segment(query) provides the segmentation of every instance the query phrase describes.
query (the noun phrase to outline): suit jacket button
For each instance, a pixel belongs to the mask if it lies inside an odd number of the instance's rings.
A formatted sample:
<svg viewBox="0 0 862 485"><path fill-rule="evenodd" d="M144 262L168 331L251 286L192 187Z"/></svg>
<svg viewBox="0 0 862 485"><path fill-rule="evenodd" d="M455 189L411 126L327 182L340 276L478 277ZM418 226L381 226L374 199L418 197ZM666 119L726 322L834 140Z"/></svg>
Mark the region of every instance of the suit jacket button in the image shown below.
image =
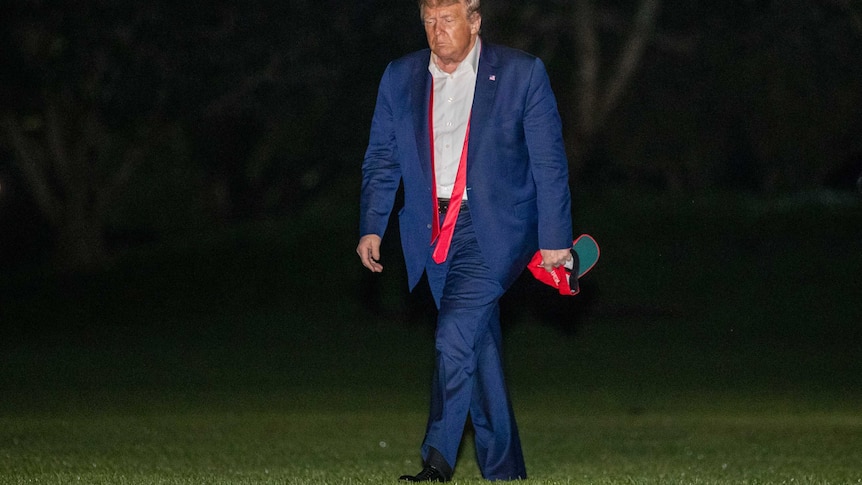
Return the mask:
<svg viewBox="0 0 862 485"><path fill-rule="evenodd" d="M426 227L427 229L431 229L432 227L432 225L431 224L427 224Z"/></svg>

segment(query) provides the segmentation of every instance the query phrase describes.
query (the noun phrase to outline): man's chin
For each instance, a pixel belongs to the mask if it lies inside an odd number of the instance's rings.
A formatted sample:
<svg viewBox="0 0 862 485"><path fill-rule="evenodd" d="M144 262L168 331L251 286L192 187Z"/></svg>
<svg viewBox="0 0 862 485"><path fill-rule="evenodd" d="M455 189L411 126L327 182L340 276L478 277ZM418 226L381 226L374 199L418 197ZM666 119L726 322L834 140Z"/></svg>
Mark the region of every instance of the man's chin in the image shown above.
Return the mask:
<svg viewBox="0 0 862 485"><path fill-rule="evenodd" d="M450 61L455 57L455 53L454 49L448 48L438 48L434 50L434 52L438 59Z"/></svg>

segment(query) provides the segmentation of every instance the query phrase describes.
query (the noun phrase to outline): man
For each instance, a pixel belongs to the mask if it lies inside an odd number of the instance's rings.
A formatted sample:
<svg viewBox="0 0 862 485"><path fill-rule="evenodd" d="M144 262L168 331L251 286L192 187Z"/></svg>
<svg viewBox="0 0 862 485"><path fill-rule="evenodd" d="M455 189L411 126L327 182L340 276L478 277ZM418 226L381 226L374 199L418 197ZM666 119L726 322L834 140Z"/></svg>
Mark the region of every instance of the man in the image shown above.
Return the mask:
<svg viewBox="0 0 862 485"><path fill-rule="evenodd" d="M363 265L373 272L381 272L380 246L400 183L404 186L404 206L399 213L402 246L411 290L425 272L437 307L436 358L429 419L421 451L424 469L415 476L403 475L402 481L450 481L468 414L474 427L477 458L483 477L492 481L527 478L518 432L502 371L499 300L539 248L547 271L563 265L571 258L572 231L567 162L562 141L560 117L542 61L523 52L482 42L479 36L481 21L478 0L419 0L429 48L391 62L382 77L364 161L358 253Z"/></svg>

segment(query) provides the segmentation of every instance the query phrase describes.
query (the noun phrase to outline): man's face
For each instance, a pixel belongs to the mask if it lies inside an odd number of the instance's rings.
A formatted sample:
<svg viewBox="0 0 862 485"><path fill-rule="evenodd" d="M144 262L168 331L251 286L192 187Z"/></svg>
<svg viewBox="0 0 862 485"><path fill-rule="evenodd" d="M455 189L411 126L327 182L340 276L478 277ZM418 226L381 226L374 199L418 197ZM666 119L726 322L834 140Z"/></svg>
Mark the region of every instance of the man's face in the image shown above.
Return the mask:
<svg viewBox="0 0 862 485"><path fill-rule="evenodd" d="M481 18L479 14L474 14L471 19L467 19L467 7L462 1L451 5L432 8L423 7L423 19L429 47L443 65L452 65L456 66L466 57L473 45L481 24Z"/></svg>

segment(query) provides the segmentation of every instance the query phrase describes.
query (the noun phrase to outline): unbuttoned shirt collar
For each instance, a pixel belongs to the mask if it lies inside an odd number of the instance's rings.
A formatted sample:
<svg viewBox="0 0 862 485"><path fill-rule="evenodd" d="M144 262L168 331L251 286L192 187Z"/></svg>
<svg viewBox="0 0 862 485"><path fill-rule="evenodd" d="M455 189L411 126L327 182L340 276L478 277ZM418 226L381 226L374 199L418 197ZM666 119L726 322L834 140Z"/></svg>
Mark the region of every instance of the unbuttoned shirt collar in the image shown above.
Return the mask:
<svg viewBox="0 0 862 485"><path fill-rule="evenodd" d="M429 62L429 70L434 78L443 77L456 77L460 74L464 74L466 69L471 69L474 76L478 69L479 55L481 48L481 38L477 36L475 44L465 59L461 62L453 73L449 74L439 68L435 60L436 56L432 51Z"/></svg>
<svg viewBox="0 0 862 485"><path fill-rule="evenodd" d="M477 37L476 43L466 57L450 75L437 66L432 52L428 68L434 80L434 98L433 113L435 172L438 198L450 198L452 193L469 120L474 97L478 65L481 48L481 40ZM468 199L470 189L469 184L463 198Z"/></svg>

